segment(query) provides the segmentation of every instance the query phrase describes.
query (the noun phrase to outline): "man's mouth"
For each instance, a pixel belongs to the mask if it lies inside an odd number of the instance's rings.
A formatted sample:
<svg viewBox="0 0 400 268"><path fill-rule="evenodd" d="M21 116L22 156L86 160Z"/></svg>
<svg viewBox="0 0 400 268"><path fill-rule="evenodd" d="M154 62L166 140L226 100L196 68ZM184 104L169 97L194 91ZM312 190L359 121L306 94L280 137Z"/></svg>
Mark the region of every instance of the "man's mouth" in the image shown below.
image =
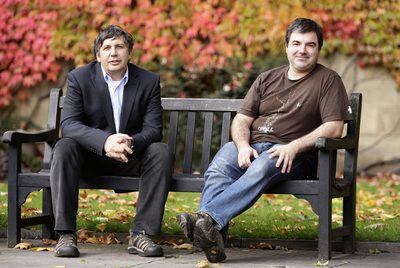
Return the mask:
<svg viewBox="0 0 400 268"><path fill-rule="evenodd" d="M114 65L117 64L118 64L122 61L118 60L111 60L113 61L109 61L109 63Z"/></svg>

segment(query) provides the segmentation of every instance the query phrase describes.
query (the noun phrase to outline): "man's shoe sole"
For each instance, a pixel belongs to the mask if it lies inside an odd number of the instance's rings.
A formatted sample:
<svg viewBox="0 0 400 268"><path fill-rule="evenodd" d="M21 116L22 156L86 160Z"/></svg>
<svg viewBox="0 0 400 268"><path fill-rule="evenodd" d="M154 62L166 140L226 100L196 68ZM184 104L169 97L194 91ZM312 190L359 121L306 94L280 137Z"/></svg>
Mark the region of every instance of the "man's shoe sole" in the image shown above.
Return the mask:
<svg viewBox="0 0 400 268"><path fill-rule="evenodd" d="M140 250L135 247L128 247L128 253L131 254L137 254L142 257L163 257L164 255L162 250L161 248L161 252L157 252L151 253L147 252L147 253Z"/></svg>
<svg viewBox="0 0 400 268"><path fill-rule="evenodd" d="M55 252L55 256L58 257L79 257L80 255L80 254L79 250L75 247L71 247L66 250Z"/></svg>
<svg viewBox="0 0 400 268"><path fill-rule="evenodd" d="M194 229L194 245L201 248L205 253L208 260L213 263L221 262L226 259L226 255L224 251L224 242L221 234L214 228L206 228L208 227L205 219L198 220Z"/></svg>
<svg viewBox="0 0 400 268"><path fill-rule="evenodd" d="M178 223L181 229L182 229L185 236L186 237L191 241L193 241L193 227L194 223L192 224L190 224L191 220L189 214L185 213L181 213L176 216Z"/></svg>

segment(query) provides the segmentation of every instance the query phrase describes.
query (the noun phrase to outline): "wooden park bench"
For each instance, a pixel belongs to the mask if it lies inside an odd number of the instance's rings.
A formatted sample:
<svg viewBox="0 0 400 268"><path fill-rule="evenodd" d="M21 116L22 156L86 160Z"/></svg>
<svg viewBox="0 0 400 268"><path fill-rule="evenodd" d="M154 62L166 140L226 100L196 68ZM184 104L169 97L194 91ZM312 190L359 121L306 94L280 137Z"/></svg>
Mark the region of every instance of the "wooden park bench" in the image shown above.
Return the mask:
<svg viewBox="0 0 400 268"><path fill-rule="evenodd" d="M352 254L355 250L355 228L356 176L361 104L361 94L351 94L350 100L354 118L348 123L346 137L339 139L319 138L315 146L319 151L319 176L312 180L299 179L283 182L270 189L265 193L282 194L292 194L309 202L314 210L319 216L319 230L318 237L319 259L328 260L331 256L332 240L339 237L343 239L343 252ZM3 136L3 141L9 145L8 195L8 247L13 247L20 242L21 234L21 227L42 224L42 238L54 237L54 222L52 210L49 173L52 146L59 136L60 115L63 104L62 89L52 89L50 95L47 129L33 133L18 131L6 131ZM168 124L165 130L169 145L177 157L183 155L183 164L176 160L171 191L180 192L201 192L204 185L203 173L207 168L210 161L212 152L218 149L211 146L212 141L219 137L218 148L229 141L232 114L238 110L243 100L235 99L185 99L163 98L162 103ZM108 176L88 179L80 179L80 189L112 189L122 191L138 191L140 177L112 177ZM45 142L45 150L42 169L38 172L21 172L21 144L32 142ZM21 208L29 193L43 189L42 215L26 218L21 218ZM332 198L343 198L343 226L332 230ZM337 153L339 149L344 150L344 158L343 179L335 179L336 169ZM195 136L202 130L200 142L195 142ZM213 129L213 124L220 127ZM184 148L177 152L177 148ZM186 130L180 129L185 126Z"/></svg>

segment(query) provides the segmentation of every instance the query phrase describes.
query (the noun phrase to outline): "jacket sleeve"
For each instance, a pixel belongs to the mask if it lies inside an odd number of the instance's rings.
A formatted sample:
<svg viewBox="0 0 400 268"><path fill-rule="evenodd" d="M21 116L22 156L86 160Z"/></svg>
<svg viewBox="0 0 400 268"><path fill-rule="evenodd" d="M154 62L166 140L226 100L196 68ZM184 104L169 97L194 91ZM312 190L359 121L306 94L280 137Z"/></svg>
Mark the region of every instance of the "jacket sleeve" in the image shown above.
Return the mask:
<svg viewBox="0 0 400 268"><path fill-rule="evenodd" d="M69 73L67 79L67 85L68 89L64 101L63 109L61 117L61 132L62 136L71 138L77 141L81 146L90 151L99 155L103 155L103 149L105 141L110 134L100 129L87 126L84 121L85 120L83 94L82 90L76 78L73 73Z"/></svg>
<svg viewBox="0 0 400 268"><path fill-rule="evenodd" d="M161 104L160 85L160 79L158 75L153 87L149 95L145 109L143 120L142 128L140 132L133 135L133 139L135 154L141 154L151 143L158 142L162 140L162 117L163 109Z"/></svg>

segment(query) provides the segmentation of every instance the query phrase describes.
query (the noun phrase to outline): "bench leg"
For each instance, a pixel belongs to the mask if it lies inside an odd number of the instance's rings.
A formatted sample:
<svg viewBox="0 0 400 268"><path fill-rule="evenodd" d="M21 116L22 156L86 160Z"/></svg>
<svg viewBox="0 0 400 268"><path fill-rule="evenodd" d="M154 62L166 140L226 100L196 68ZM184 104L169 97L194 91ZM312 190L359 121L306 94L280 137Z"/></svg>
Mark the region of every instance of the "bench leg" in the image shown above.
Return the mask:
<svg viewBox="0 0 400 268"><path fill-rule="evenodd" d="M356 218L355 211L355 193L351 196L343 198L343 226L348 226L350 229L350 235L343 237L343 253L349 254L355 252L355 216Z"/></svg>
<svg viewBox="0 0 400 268"><path fill-rule="evenodd" d="M319 222L318 247L319 251L318 258L321 261L325 261L331 259L332 231L332 196L331 189L333 180L335 175L336 167L336 152L330 151L320 151L319 154L320 176L319 181L320 188L319 189Z"/></svg>
<svg viewBox="0 0 400 268"><path fill-rule="evenodd" d="M54 217L52 204L51 193L50 188L43 188L42 205L42 211L44 215L50 215L50 220L46 222L46 223L42 225L42 238L51 239L55 239L54 222Z"/></svg>
<svg viewBox="0 0 400 268"><path fill-rule="evenodd" d="M331 253L332 235L331 237L332 225L331 221L332 219L331 215L331 210L326 207L325 210L320 211L319 218L319 226L318 243L318 247L319 251L318 258L319 260L324 261L331 259ZM331 206L332 203L330 199L329 202L328 207L332 207ZM325 202L321 202L325 204L327 203Z"/></svg>
<svg viewBox="0 0 400 268"><path fill-rule="evenodd" d="M8 215L7 238L7 245L10 249L21 241L21 206L18 205L18 182L17 175L20 171L21 159L21 146L14 146L10 145L8 153L9 160L8 167Z"/></svg>
<svg viewBox="0 0 400 268"><path fill-rule="evenodd" d="M21 208L18 204L17 198L16 189L11 189L11 191L10 192L10 188L15 188L11 186L9 186L8 195L9 193L8 200L8 215L7 238L7 247L12 248L16 245L21 242ZM12 191L11 195L10 194Z"/></svg>

